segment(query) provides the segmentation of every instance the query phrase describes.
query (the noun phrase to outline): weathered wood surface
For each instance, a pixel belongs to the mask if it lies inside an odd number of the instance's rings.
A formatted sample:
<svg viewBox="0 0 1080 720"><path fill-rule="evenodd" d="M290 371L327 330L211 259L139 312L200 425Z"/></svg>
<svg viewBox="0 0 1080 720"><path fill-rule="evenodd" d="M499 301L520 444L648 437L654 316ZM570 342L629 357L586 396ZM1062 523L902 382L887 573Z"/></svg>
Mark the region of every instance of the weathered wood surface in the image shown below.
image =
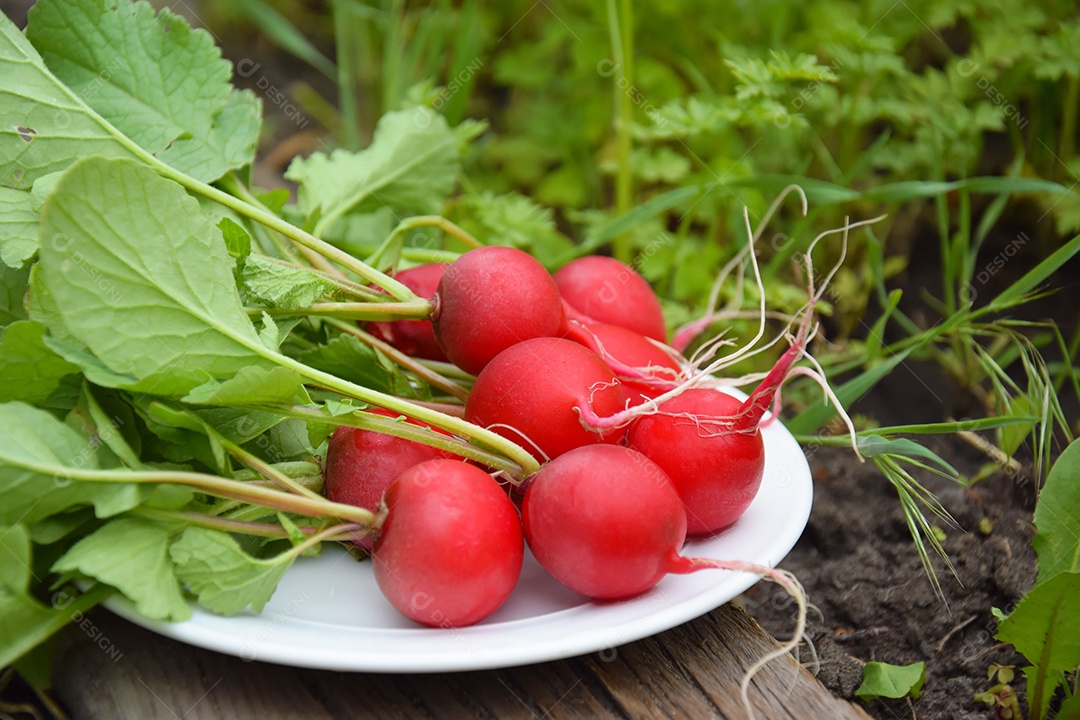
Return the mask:
<svg viewBox="0 0 1080 720"><path fill-rule="evenodd" d="M76 720L120 720L232 718L338 720L357 718L483 718L502 719L549 718L553 720L591 718L746 718L737 687L746 667L777 645L746 614L729 604L705 616L660 635L617 648L572 659L501 670L423 675L384 675L307 670L253 662L189 646L158 636L99 609L91 617L93 629L72 627L66 630L66 646L58 657L56 694ZM869 718L861 709L835 697L790 657L775 661L757 675L750 694L758 718L847 720Z"/></svg>

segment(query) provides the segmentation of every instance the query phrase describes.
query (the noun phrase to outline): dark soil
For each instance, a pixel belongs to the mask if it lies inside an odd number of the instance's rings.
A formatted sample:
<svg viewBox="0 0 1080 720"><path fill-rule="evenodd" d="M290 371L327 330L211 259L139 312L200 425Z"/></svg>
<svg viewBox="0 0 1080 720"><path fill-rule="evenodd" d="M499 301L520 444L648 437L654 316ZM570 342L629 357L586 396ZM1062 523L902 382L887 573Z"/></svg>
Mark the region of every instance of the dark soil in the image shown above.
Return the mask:
<svg viewBox="0 0 1080 720"><path fill-rule="evenodd" d="M938 522L946 534L944 545L956 574L955 578L942 561L935 562L943 596L937 596L918 559L894 489L872 464L860 464L850 451L820 449L809 458L815 479L815 496L809 524L802 538L781 566L797 574L814 604L807 631L817 650L818 678L840 696L852 698L861 681L862 665L869 660L900 664L925 661L927 679L920 698L912 704L905 700L874 701L866 708L874 717L954 720L994 718L994 710L973 701L973 694L988 689L987 668L991 663L1024 666L1023 657L995 640L996 624L990 608L1011 609L1035 580L1035 556L1031 547L1034 500L1031 484L1000 475L968 488L941 480L919 478L935 492L960 527ZM794 609L786 593L768 584L759 584L745 597L747 610L777 637L790 636ZM984 462L977 450L956 444L934 449L964 472ZM804 647L801 659L812 668L813 655ZM1018 673L1014 688L1022 695L1022 675Z"/></svg>

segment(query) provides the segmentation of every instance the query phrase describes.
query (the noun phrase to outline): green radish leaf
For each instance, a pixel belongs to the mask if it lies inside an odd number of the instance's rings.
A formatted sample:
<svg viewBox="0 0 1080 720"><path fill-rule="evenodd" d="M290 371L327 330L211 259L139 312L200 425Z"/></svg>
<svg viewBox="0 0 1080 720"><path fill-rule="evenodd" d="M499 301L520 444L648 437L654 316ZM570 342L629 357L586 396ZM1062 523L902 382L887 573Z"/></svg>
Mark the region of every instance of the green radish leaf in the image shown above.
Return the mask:
<svg viewBox="0 0 1080 720"><path fill-rule="evenodd" d="M39 404L57 390L65 379L79 372L79 367L65 360L44 344L45 327L33 321L19 321L8 325L0 338L0 403L18 400L33 404Z"/></svg>
<svg viewBox="0 0 1080 720"><path fill-rule="evenodd" d="M148 414L154 421L180 430L181 434L177 438L177 444L190 451L198 450L207 452L201 452L196 456L214 470L218 474L230 478L232 474L231 459L218 434L208 430L203 420L190 410L181 406L174 407L158 402L152 402L148 409ZM195 439L187 434L185 430L195 434Z"/></svg>
<svg viewBox="0 0 1080 720"><path fill-rule="evenodd" d="M283 418L277 414L268 412L251 410L244 408L194 408L193 413L228 440L238 444L244 444L254 439L279 423L283 422Z"/></svg>
<svg viewBox="0 0 1080 720"><path fill-rule="evenodd" d="M232 378L223 382L212 380L194 389L183 398L184 402L195 404L240 406L255 404L265 404L292 403L297 394L302 391L302 380L295 371L282 367L275 367L269 370L259 367L244 368Z"/></svg>
<svg viewBox="0 0 1080 720"><path fill-rule="evenodd" d="M1039 717L1045 716L1045 709L1056 689L1058 678L1062 672L1080 665L1080 573L1061 572L1048 580L1042 581L1021 600L1014 611L1001 621L996 638L1010 643L1037 667L1027 669L1030 704L1037 702L1041 712Z"/></svg>
<svg viewBox="0 0 1080 720"><path fill-rule="evenodd" d="M29 190L37 178L65 169L77 158L93 155L108 157L133 157L133 151L114 135L112 129L49 71L39 54L7 16L0 12L0 77L5 78L0 90L0 175L7 186L23 190Z"/></svg>
<svg viewBox="0 0 1080 720"><path fill-rule="evenodd" d="M108 523L78 542L52 565L52 572L78 572L115 588L132 601L140 614L150 619L183 621L191 617L191 610L184 598L169 555L169 548L177 531L177 526L139 518L118 518Z"/></svg>
<svg viewBox="0 0 1080 720"><path fill-rule="evenodd" d="M296 524L283 512L279 512L276 517L279 523L287 533L290 542L295 546L302 544L306 539L306 537Z"/></svg>
<svg viewBox="0 0 1080 720"><path fill-rule="evenodd" d="M864 666L862 684L855 690L855 695L865 701L881 698L901 698L909 696L913 699L918 699L926 679L925 663L920 661L906 666L900 666L871 661Z"/></svg>
<svg viewBox="0 0 1080 720"><path fill-rule="evenodd" d="M0 524L30 523L75 506L93 504L101 517L121 512L139 504L141 497L135 484L79 482L75 477L79 470L93 470L98 467L94 447L90 446L71 429L46 412L22 403L15 402L0 405L0 453Z"/></svg>
<svg viewBox="0 0 1080 720"><path fill-rule="evenodd" d="M429 214L437 213L456 182L459 169L459 148L457 140L442 116L427 108L418 107L412 110L386 113L379 121L371 144L365 151L354 153L338 149L331 154L315 153L306 158L294 160L286 173L286 178L299 183L299 206L306 215L321 209L320 219L314 225L314 235L320 235L336 220L351 211L371 211L383 206L406 209Z"/></svg>
<svg viewBox="0 0 1080 720"><path fill-rule="evenodd" d="M78 346L68 340L75 339L61 340L47 334L42 339L45 345L65 360L79 367L86 379L96 385L111 388L128 388L135 389L139 388L139 380L133 376L115 372L104 364L101 360L88 352L84 347Z"/></svg>
<svg viewBox="0 0 1080 720"><path fill-rule="evenodd" d="M278 188L278 189L256 193L256 199L273 213L280 216L283 209L291 197L291 191L287 188Z"/></svg>
<svg viewBox="0 0 1080 720"><path fill-rule="evenodd" d="M285 530L288 534L288 538L294 547L302 544L309 538L300 529L294 521L288 517L285 513L279 512L276 517L279 523ZM308 547L301 553L301 557L310 557L319 556L322 551L322 544L320 543Z"/></svg>
<svg viewBox="0 0 1080 720"><path fill-rule="evenodd" d="M252 162L260 126L261 102L249 91L237 91L230 86L231 64L223 59L209 32L192 29L184 19L164 8L157 15L149 3L124 0L41 0L31 9L27 35L53 73L109 123L159 160L205 183Z"/></svg>
<svg viewBox="0 0 1080 720"><path fill-rule="evenodd" d="M163 395L183 395L214 377L230 377L246 366L271 366L254 350L262 346L241 305L220 231L198 212L198 204L177 185L130 161L88 158L72 166L48 201L42 216L40 262L42 277L64 326L113 374L137 378L137 389Z"/></svg>
<svg viewBox="0 0 1080 720"><path fill-rule="evenodd" d="M339 377L378 391L395 394L401 392L407 397L416 397L416 391L410 388L407 381L397 368L380 354L351 335L339 335L323 345L297 354L296 359L308 366L333 374Z"/></svg>
<svg viewBox="0 0 1080 720"><path fill-rule="evenodd" d="M0 590L7 590L13 592L19 592L28 587L33 573L31 569L31 541L30 534L24 526L19 525L0 527Z"/></svg>
<svg viewBox="0 0 1080 720"><path fill-rule="evenodd" d="M75 618L103 600L113 591L109 588L99 586L80 596L69 590L62 590L53 596L54 607L45 606L29 595L25 590L13 591L0 586L0 667L6 667L37 647Z"/></svg>
<svg viewBox="0 0 1080 720"><path fill-rule="evenodd" d="M66 354L59 349L53 347L52 340L70 347L74 350L82 347L67 328L60 314L59 309L48 287L42 279L42 272L40 263L34 263L29 269L27 282L25 306L30 319L43 325L48 329L48 335L45 340L45 344L66 358Z"/></svg>
<svg viewBox="0 0 1080 720"><path fill-rule="evenodd" d="M190 526L169 550L176 567L176 573L197 597L200 604L213 611L225 615L235 615L250 606L255 613L261 612L273 594L281 577L292 563L292 557L263 560L255 558L245 553L231 536L223 532Z"/></svg>
<svg viewBox="0 0 1080 720"><path fill-rule="evenodd" d="M11 268L0 262L0 326L6 326L18 321L27 319L25 300L28 288L30 270L29 266L19 269Z"/></svg>
<svg viewBox="0 0 1080 720"><path fill-rule="evenodd" d="M1073 441L1059 457L1051 469L1040 493L1034 517L1037 534L1032 544L1038 556L1039 584L1063 572L1080 573L1080 441Z"/></svg>
<svg viewBox="0 0 1080 720"><path fill-rule="evenodd" d="M84 389L83 399L87 413L94 426L93 431L96 437L116 455L128 468L139 469L144 467L137 451L128 442L127 438L117 426L130 428L134 420L134 414L127 404L113 398L114 402L110 403L110 412L107 412L95 396L92 388L88 385ZM134 433L129 431L128 436L137 442L140 438Z"/></svg>
<svg viewBox="0 0 1080 720"><path fill-rule="evenodd" d="M29 526L30 536L34 543L46 545L50 545L67 537L77 530L96 523L92 508L80 507L71 510L55 514L36 522Z"/></svg>
<svg viewBox="0 0 1080 720"><path fill-rule="evenodd" d="M245 448L254 454L263 458L272 463L280 463L292 460L305 460L311 456L315 449L311 446L307 421L295 419L288 419L272 427L261 437L247 444Z"/></svg>
<svg viewBox="0 0 1080 720"><path fill-rule="evenodd" d="M53 675L58 646L58 642L45 642L25 654L14 664L14 668L21 678L37 690L45 691L52 687ZM115 649L110 647L106 652Z"/></svg>
<svg viewBox="0 0 1080 720"><path fill-rule="evenodd" d="M292 311L298 311L309 307L322 296L333 293L334 287L330 281L318 274L302 268L289 266L264 256L251 255L246 258L241 274L244 289L249 299L260 305Z"/></svg>
<svg viewBox="0 0 1080 720"><path fill-rule="evenodd" d="M247 231L240 225L230 218L224 217L216 225L221 232L229 255L235 259L239 260L249 257L251 250L251 238Z"/></svg>
<svg viewBox="0 0 1080 720"><path fill-rule="evenodd" d="M17 269L23 266L37 252L37 231L38 217L32 206L32 200L29 192L8 187L0 186L0 261L9 267Z"/></svg>

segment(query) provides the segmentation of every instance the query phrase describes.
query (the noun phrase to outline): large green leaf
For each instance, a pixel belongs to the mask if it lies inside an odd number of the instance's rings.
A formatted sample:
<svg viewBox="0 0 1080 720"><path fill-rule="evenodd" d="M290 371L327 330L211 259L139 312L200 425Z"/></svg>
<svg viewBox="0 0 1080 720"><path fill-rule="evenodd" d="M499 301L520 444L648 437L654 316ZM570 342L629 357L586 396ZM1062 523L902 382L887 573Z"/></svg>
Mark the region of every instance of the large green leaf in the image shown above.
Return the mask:
<svg viewBox="0 0 1080 720"><path fill-rule="evenodd" d="M278 367L267 370L260 367L243 368L235 377L220 383L214 379L195 389L183 398L184 402L195 404L237 406L260 404L292 403L303 388L302 380L296 372L288 368Z"/></svg>
<svg viewBox="0 0 1080 720"><path fill-rule="evenodd" d="M29 266L19 269L11 268L0 262L0 326L5 326L17 321L26 319L27 315L24 301L28 287L30 270Z"/></svg>
<svg viewBox="0 0 1080 720"><path fill-rule="evenodd" d="M383 206L406 209L422 213L437 213L456 182L459 166L458 141L442 116L426 108L416 108L412 110L387 113L380 119L371 144L365 151L354 153L339 149L331 154L315 153L305 159L294 160L286 174L286 178L300 183L299 204L305 214L321 208L320 218L315 228L317 236L345 213L354 210L373 210Z"/></svg>
<svg viewBox="0 0 1080 720"><path fill-rule="evenodd" d="M45 606L25 592L12 591L0 586L0 667L6 667L35 648L74 619L107 597L113 591L104 587L98 587L84 594L76 595L70 591L61 591L54 596L54 607ZM110 651L114 649L111 643L106 650Z"/></svg>
<svg viewBox="0 0 1080 720"><path fill-rule="evenodd" d="M18 592L28 587L32 575L31 564L31 544L29 532L21 524L12 526L0 526L0 588L5 588L11 591Z"/></svg>
<svg viewBox="0 0 1080 720"><path fill-rule="evenodd" d="M27 191L37 178L67 168L74 159L90 155L131 158L132 154L105 123L47 69L41 57L6 15L0 12L0 184Z"/></svg>
<svg viewBox="0 0 1080 720"><path fill-rule="evenodd" d="M191 29L185 20L164 8L158 15L148 3L125 0L40 0L31 11L27 34L52 72L112 125L165 163L199 180L211 181L252 161L259 130L260 103L251 92L234 90L230 84L231 68L207 31Z"/></svg>
<svg viewBox="0 0 1080 720"><path fill-rule="evenodd" d="M1010 643L1037 667L1026 670L1029 680L1029 703L1039 702L1039 708L1045 709L1056 688L1057 679L1062 672L1080 665L1080 573L1065 572L1039 584L1023 598L1015 610L1001 621L997 635L998 639ZM1041 675L1041 692L1033 692L1036 680Z"/></svg>
<svg viewBox="0 0 1080 720"><path fill-rule="evenodd" d="M81 540L52 565L53 572L77 572L116 588L133 601L139 613L148 618L166 620L184 620L190 618L191 610L184 598L169 555L169 547L177 530L176 526L139 518L117 518Z"/></svg>
<svg viewBox="0 0 1080 720"><path fill-rule="evenodd" d="M1067 447L1054 464L1040 493L1034 517L1037 533L1033 545L1038 557L1040 584L1062 572L1080 573L1080 441L1074 441Z"/></svg>
<svg viewBox="0 0 1080 720"><path fill-rule="evenodd" d="M183 395L213 377L226 378L251 365L271 365L255 352L262 345L239 300L229 258L219 230L199 212L198 205L182 188L131 161L88 158L72 166L48 201L42 214L40 264L44 281L66 329L114 373L139 379L141 389L164 395Z"/></svg>
<svg viewBox="0 0 1080 720"><path fill-rule="evenodd" d="M900 666L879 662L867 662L863 669L863 681L855 692L856 696L865 701L880 698L901 698L909 695L914 699L918 699L926 679L925 663L921 662Z"/></svg>
<svg viewBox="0 0 1080 720"><path fill-rule="evenodd" d="M31 194L26 191L0 186L0 261L12 268L20 268L35 254L37 246L37 232L38 216L32 207Z"/></svg>
<svg viewBox="0 0 1080 720"><path fill-rule="evenodd" d="M95 504L99 514L113 514L137 505L141 498L136 485L124 483L111 484L83 482L73 479L72 474L78 470L94 470L97 466L95 449L68 427L46 412L22 403L0 403L0 491L0 525L31 523L73 506Z"/></svg>
<svg viewBox="0 0 1080 720"><path fill-rule="evenodd" d="M19 400L34 404L42 402L56 390L65 377L79 372L79 368L61 357L43 344L44 326L32 321L18 321L8 326L0 337L0 402Z"/></svg>
<svg viewBox="0 0 1080 720"><path fill-rule="evenodd" d="M300 310L310 307L317 299L332 292L334 287L326 278L313 272L280 263L264 256L251 255L246 258L241 274L241 279L249 300L265 306L291 310Z"/></svg>
<svg viewBox="0 0 1080 720"><path fill-rule="evenodd" d="M198 598L200 604L215 612L228 615L236 614L250 605L255 612L260 612L273 594L281 577L291 564L291 556L281 559L260 560L245 553L231 536L222 532L190 526L171 548L171 556L176 565L176 572Z"/></svg>
<svg viewBox="0 0 1080 720"><path fill-rule="evenodd" d="M418 390L410 385L409 380L400 369L380 353L351 335L342 334L333 338L326 343L297 353L296 359L308 366L333 374L341 378L377 391L409 397L418 397Z"/></svg>

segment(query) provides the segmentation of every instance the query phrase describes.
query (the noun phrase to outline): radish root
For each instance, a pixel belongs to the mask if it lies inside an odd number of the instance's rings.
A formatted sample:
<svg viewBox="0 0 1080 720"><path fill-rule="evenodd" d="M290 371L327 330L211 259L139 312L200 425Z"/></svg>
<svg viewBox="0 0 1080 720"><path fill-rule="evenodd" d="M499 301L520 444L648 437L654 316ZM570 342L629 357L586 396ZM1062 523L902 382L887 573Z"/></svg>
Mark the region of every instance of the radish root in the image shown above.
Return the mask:
<svg viewBox="0 0 1080 720"><path fill-rule="evenodd" d="M716 569L750 573L777 584L796 602L798 610L796 625L791 638L779 647L761 657L747 669L740 682L740 693L748 717L752 720L756 717L749 697L749 685L755 675L770 662L790 653L797 648L805 634L809 603L807 594L798 579L790 572L753 563L734 560L719 560L703 558L684 558L680 557L671 572L686 573L707 569Z"/></svg>

